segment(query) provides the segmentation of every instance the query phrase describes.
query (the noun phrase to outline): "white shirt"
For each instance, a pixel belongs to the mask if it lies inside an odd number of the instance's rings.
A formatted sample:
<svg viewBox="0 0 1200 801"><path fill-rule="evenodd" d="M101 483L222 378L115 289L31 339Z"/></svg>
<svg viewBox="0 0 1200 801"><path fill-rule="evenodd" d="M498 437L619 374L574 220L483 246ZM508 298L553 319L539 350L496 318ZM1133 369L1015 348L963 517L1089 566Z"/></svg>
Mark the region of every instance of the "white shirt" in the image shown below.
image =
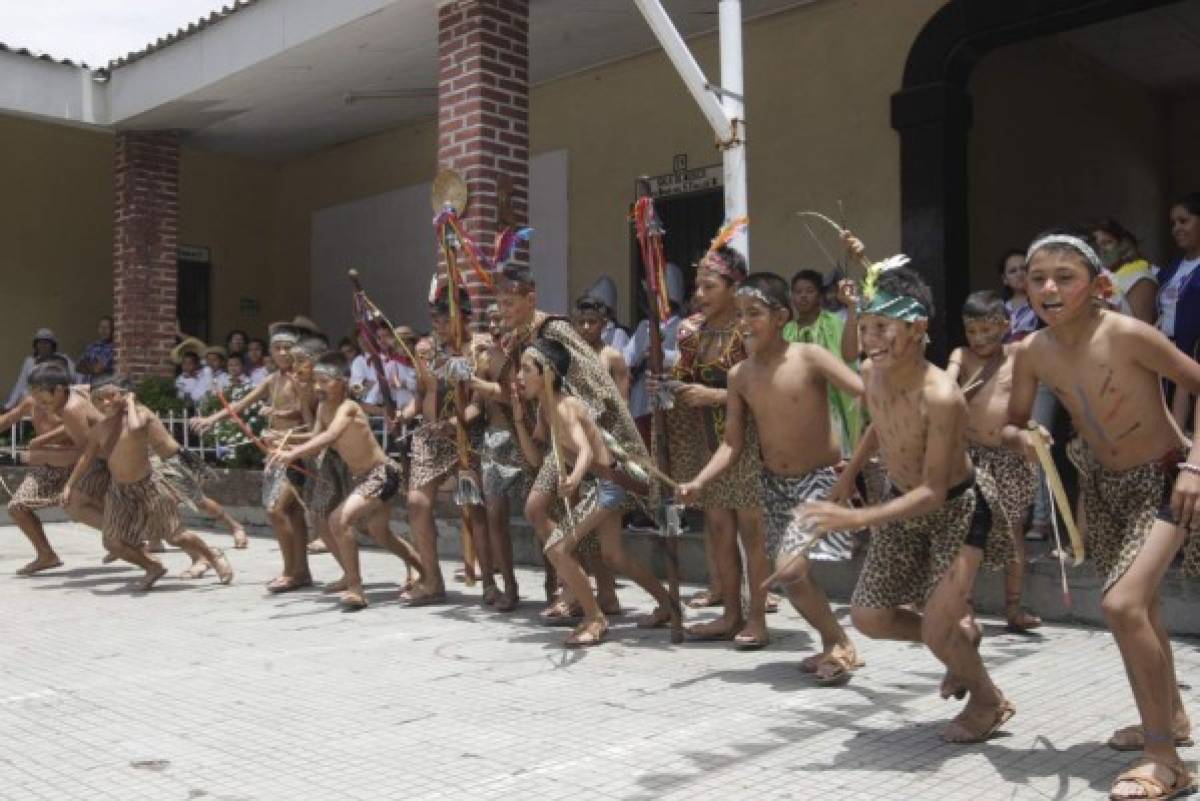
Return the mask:
<svg viewBox="0 0 1200 801"><path fill-rule="evenodd" d="M619 351L623 351L630 339L628 334L621 328L609 320L601 334L601 339L605 344L610 346Z"/></svg>
<svg viewBox="0 0 1200 801"><path fill-rule="evenodd" d="M248 375L249 380L255 388L265 382L270 377L270 372L264 366L259 366L251 369Z"/></svg>
<svg viewBox="0 0 1200 801"><path fill-rule="evenodd" d="M195 404L199 404L209 392L211 385L210 375L202 369L195 374L191 376L182 373L177 377L175 382L178 396L182 399L189 399Z"/></svg>
<svg viewBox="0 0 1200 801"><path fill-rule="evenodd" d="M210 383L211 387L219 388L222 393L227 393L230 382L230 377L226 371L214 372L210 371Z"/></svg>
<svg viewBox="0 0 1200 801"><path fill-rule="evenodd" d="M15 384L8 398L5 408L11 408L20 402L28 392L28 380L31 373L37 365L35 358L31 355L26 357L21 367ZM67 357L67 367L68 379L71 384L76 383L74 364L71 359Z"/></svg>
<svg viewBox="0 0 1200 801"><path fill-rule="evenodd" d="M622 350L622 354L632 374L637 376L630 389L630 413L635 418L644 416L651 413L646 385L647 370L637 371L648 355L649 341L649 320L642 320ZM661 326L664 354L664 368L669 368L678 362L677 337L682 318L675 314Z"/></svg>
<svg viewBox="0 0 1200 801"><path fill-rule="evenodd" d="M1168 337L1174 337L1177 305L1182 288L1192 273L1200 264L1200 259L1182 260L1171 280L1163 287L1159 296L1160 315L1158 325L1161 331Z"/></svg>
<svg viewBox="0 0 1200 801"><path fill-rule="evenodd" d="M351 363L350 372L350 387L362 388L359 397L365 399L376 383L376 378L373 370L365 354L359 353Z"/></svg>
<svg viewBox="0 0 1200 801"><path fill-rule="evenodd" d="M388 360L383 367L390 388L393 401L398 409L403 409L412 399L417 389L417 374L415 369L396 360ZM378 386L372 385L371 389L364 396L363 403L377 406L382 405L382 397Z"/></svg>

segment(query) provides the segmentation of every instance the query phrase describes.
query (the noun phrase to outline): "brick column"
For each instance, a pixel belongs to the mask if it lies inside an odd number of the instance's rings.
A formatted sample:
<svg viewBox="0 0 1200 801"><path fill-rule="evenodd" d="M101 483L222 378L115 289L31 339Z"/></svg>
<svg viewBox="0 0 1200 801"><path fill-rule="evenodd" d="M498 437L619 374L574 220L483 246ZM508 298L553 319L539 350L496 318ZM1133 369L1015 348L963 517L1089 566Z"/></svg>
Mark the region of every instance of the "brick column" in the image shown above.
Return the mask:
<svg viewBox="0 0 1200 801"><path fill-rule="evenodd" d="M179 140L176 132L119 131L115 139L114 318L117 371L137 381L151 375L172 375L169 354L177 321L177 248Z"/></svg>
<svg viewBox="0 0 1200 801"><path fill-rule="evenodd" d="M463 218L465 230L483 247L489 250L499 229L528 225L529 149L528 0L448 0L439 6L439 166L457 171L466 180L472 198ZM486 290L467 269L465 273L476 310L482 310ZM528 263L528 251L523 245L512 262Z"/></svg>

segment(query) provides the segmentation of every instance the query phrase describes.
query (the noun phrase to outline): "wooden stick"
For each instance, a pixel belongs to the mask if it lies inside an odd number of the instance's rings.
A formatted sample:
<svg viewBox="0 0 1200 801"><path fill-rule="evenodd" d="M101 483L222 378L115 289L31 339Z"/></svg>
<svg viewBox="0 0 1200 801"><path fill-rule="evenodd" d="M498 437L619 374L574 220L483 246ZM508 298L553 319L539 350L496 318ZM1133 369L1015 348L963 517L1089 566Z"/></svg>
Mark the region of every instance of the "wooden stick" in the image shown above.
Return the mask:
<svg viewBox="0 0 1200 801"><path fill-rule="evenodd" d="M1085 548L1083 539L1074 519L1069 499L1041 429L1035 422L1031 421L1029 426L1035 451L1053 495L1065 522L1074 553L1074 566L1079 566L1085 559Z"/></svg>
<svg viewBox="0 0 1200 801"><path fill-rule="evenodd" d="M631 457L632 461L662 483L671 489L676 491L680 485L668 475L657 467L651 462L647 460Z"/></svg>

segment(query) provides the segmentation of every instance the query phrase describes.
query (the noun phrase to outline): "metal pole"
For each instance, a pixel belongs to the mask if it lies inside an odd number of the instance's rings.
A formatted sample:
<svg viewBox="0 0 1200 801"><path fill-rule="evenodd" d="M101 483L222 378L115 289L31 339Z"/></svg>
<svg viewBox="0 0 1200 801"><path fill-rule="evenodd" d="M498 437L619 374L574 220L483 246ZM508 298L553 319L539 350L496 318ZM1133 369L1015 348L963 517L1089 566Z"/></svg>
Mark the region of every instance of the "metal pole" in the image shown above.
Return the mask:
<svg viewBox="0 0 1200 801"><path fill-rule="evenodd" d="M729 122L728 132L723 145L724 196L726 221L748 216L748 195L745 132L744 83L741 0L719 0L719 31L721 86L724 91L721 97L722 108ZM749 240L746 228L729 243L749 258Z"/></svg>
<svg viewBox="0 0 1200 801"><path fill-rule="evenodd" d="M719 94L710 88L700 67L659 0L633 0L713 129L723 154L723 169L726 222L748 214L748 200L745 135L744 86L741 0L718 0L721 71L721 85ZM731 245L749 256L748 234L744 230L732 240Z"/></svg>

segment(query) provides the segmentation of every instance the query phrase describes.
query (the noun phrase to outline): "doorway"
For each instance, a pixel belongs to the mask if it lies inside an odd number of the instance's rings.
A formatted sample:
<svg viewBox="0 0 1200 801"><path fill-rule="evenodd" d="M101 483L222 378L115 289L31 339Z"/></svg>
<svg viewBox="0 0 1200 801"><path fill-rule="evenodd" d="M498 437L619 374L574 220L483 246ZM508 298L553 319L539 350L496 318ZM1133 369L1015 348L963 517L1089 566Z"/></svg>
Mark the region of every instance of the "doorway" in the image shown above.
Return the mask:
<svg viewBox="0 0 1200 801"><path fill-rule="evenodd" d="M211 264L207 261L179 259L177 263L177 315L182 332L210 343Z"/></svg>
<svg viewBox="0 0 1200 801"><path fill-rule="evenodd" d="M691 297L695 284L696 264L706 251L724 220L724 189L718 188L689 193L655 198L655 210L664 228L663 246L667 262L678 266L684 277L684 299ZM634 328L646 315L645 294L641 286L645 274L634 228L630 225L631 252L631 324Z"/></svg>

